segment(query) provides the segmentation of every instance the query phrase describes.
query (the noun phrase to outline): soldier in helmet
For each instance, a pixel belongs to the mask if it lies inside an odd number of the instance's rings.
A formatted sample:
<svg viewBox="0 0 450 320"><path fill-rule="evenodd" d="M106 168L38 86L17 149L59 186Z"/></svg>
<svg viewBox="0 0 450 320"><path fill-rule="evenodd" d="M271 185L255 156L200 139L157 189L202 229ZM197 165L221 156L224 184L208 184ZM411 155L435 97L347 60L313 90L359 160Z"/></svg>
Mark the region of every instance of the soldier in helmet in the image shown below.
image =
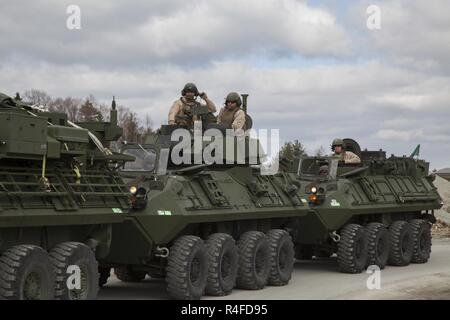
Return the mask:
<svg viewBox="0 0 450 320"><path fill-rule="evenodd" d="M341 161L343 161L346 163L359 163L362 161L361 160L357 155L352 152L348 151L345 150L345 145L343 139L337 138L333 140L332 145L332 152L333 150L335 156L339 156L341 157Z"/></svg>
<svg viewBox="0 0 450 320"><path fill-rule="evenodd" d="M243 133L246 129L246 116L245 111L241 109L242 103L241 97L237 92L232 92L227 95L224 107L220 111L217 119L219 124L223 125L227 128L236 130L235 132Z"/></svg>
<svg viewBox="0 0 450 320"><path fill-rule="evenodd" d="M191 108L200 105L200 103L196 101L196 97L200 96L202 100L204 100L209 111L213 113L217 110L215 105L208 97L204 92L200 93L194 83L187 83L184 87L182 91L182 97L174 102L169 112L168 119L169 125L190 125L188 118L189 117Z"/></svg>

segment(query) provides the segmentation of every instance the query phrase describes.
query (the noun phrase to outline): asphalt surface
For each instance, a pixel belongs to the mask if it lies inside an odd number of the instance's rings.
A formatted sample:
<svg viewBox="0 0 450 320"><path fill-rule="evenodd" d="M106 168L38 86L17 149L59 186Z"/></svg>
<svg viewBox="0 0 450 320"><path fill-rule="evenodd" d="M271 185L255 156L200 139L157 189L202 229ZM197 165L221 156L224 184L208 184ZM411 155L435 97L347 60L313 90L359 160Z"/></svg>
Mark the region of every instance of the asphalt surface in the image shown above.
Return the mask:
<svg viewBox="0 0 450 320"><path fill-rule="evenodd" d="M431 258L427 264L412 264L406 267L395 267L389 266L382 270L380 276L380 289L369 290L367 286L368 279L371 285L377 284L374 280L374 275L365 273L353 275L338 273L336 258L322 259L316 259L309 261L297 261L291 282L286 287L268 287L258 291L234 290L229 296L222 298L204 297L204 299L246 300L251 299L261 300L270 299L294 300L325 299L450 299L450 238L434 238ZM126 300L169 299L166 290L164 280L147 279L140 283L123 283L112 275L108 282L100 292L99 299Z"/></svg>

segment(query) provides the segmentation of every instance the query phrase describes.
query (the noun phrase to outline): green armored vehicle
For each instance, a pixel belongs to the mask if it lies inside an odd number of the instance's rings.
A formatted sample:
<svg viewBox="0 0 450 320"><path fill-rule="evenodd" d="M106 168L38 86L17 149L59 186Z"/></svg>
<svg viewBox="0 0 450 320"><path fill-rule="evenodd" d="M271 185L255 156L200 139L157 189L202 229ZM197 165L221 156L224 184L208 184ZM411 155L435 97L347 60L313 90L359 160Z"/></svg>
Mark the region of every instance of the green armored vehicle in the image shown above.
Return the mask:
<svg viewBox="0 0 450 320"><path fill-rule="evenodd" d="M97 259L107 256L110 248L112 224L123 222L129 207L129 191L114 169L116 163L134 159L113 153L106 148L107 144L121 136L122 130L117 125L117 112L114 104L111 113L111 122L71 123L66 114L42 112L16 99L0 94L0 297L8 299L93 299L97 296L99 276Z"/></svg>
<svg viewBox="0 0 450 320"><path fill-rule="evenodd" d="M340 161L340 157L306 157L301 159L295 167L301 182L301 189L314 212L300 219L299 226L293 235L297 251L297 257L301 259L309 259L313 256L328 257L336 253L340 271L348 273L360 273L368 266L375 265L383 269L387 264L395 266L405 266L411 263L424 263L428 261L431 251L431 225L435 222L434 211L442 206L442 202L433 184L434 176L429 174L429 163L410 157L400 157L392 156L387 159L385 151L361 151L360 146L353 139L345 139L346 149L361 157L361 163L350 164Z"/></svg>
<svg viewBox="0 0 450 320"><path fill-rule="evenodd" d="M128 144L123 149L123 154L135 156L136 161L125 164L121 171L122 176L127 178L133 198L131 210L126 221L113 227L113 237L110 255L101 262L103 282L107 281L110 269L114 267L117 277L123 281L141 281L147 276L165 278L169 294L176 299L198 299L204 295L222 296L230 293L234 287L253 290L261 289L268 284L277 286L286 285L290 280L294 262L294 247L289 231L296 227L298 217L307 215L308 211L307 199L300 197L299 184L295 173L281 173L271 176L261 174L257 165L251 165L249 152L241 164L237 163L234 155L223 164L175 164L172 155L179 142L170 140L179 126L163 126L158 133L150 135L144 144ZM211 117L206 109L199 108L191 112L205 128L221 130L220 126L207 122ZM236 136L222 141L230 151L230 139L236 142ZM252 139L243 137L244 146L252 145ZM196 141L189 139L187 146L195 145ZM204 151L207 144L200 143ZM195 155L187 154L188 159Z"/></svg>

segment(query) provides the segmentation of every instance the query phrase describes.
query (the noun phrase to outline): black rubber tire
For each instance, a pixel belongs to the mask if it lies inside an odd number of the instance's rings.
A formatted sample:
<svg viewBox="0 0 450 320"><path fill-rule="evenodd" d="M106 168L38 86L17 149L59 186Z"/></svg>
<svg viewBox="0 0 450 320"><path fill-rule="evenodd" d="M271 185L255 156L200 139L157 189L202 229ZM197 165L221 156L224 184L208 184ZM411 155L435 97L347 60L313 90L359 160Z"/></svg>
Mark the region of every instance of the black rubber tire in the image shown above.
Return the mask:
<svg viewBox="0 0 450 320"><path fill-rule="evenodd" d="M132 266L124 266L120 267L114 268L114 272L116 276L120 281L128 283L136 283L140 282L145 279L146 275L145 271L134 270Z"/></svg>
<svg viewBox="0 0 450 320"><path fill-rule="evenodd" d="M31 245L19 245L10 248L4 252L0 258L0 297L5 299L16 300L52 300L55 296L55 274L53 265L46 251L37 246ZM38 289L29 281L36 280L39 285Z"/></svg>
<svg viewBox="0 0 450 320"><path fill-rule="evenodd" d="M427 263L431 255L432 238L431 233L431 229L430 225L427 221L419 219L414 220L410 221L413 231L413 242L414 240L413 249L413 254L411 262L416 263Z"/></svg>
<svg viewBox="0 0 450 320"><path fill-rule="evenodd" d="M110 276L111 272L111 268L109 267L99 267L98 272L99 270L99 287L102 288L107 282Z"/></svg>
<svg viewBox="0 0 450 320"><path fill-rule="evenodd" d="M296 259L301 260L312 260L313 256L313 247L310 245L297 245L295 248L295 255Z"/></svg>
<svg viewBox="0 0 450 320"><path fill-rule="evenodd" d="M291 237L287 231L278 229L274 229L269 231L266 235L269 242L270 249L271 269L268 284L274 286L283 286L288 284L292 276L293 268L294 270L295 256L294 245Z"/></svg>
<svg viewBox="0 0 450 320"><path fill-rule="evenodd" d="M344 273L361 273L366 267L368 255L368 237L365 228L357 224L347 224L341 231L341 238L338 244L337 259L340 271Z"/></svg>
<svg viewBox="0 0 450 320"><path fill-rule="evenodd" d="M206 242L209 264L208 278L205 293L212 296L224 296L230 294L236 284L239 257L238 253L238 249L233 238L230 235L222 233L217 233L209 236Z"/></svg>
<svg viewBox="0 0 450 320"><path fill-rule="evenodd" d="M410 264L413 254L413 248L414 244L413 237L413 232L411 224L404 221L394 221L389 228L390 236L390 252L388 262L389 265L396 266L406 266Z"/></svg>
<svg viewBox="0 0 450 320"><path fill-rule="evenodd" d="M166 277L167 289L171 297L182 300L198 300L203 296L207 284L208 268L208 263L207 250L203 240L195 236L182 236L175 241L171 247L166 270Z"/></svg>
<svg viewBox="0 0 450 320"><path fill-rule="evenodd" d="M98 264L94 252L85 244L77 242L65 242L54 247L50 252L50 257L54 265L56 276L56 287L55 298L62 300L93 300L97 299L99 288L99 281ZM69 266L78 266L81 271L81 290L74 289L69 290L67 283L71 274L67 273Z"/></svg>
<svg viewBox="0 0 450 320"><path fill-rule="evenodd" d="M389 231L387 229L382 223L370 223L366 226L366 230L368 234L368 257L367 266L377 265L380 269L384 269L388 262L389 257L390 241Z"/></svg>
<svg viewBox="0 0 450 320"><path fill-rule="evenodd" d="M270 254L270 248L268 240L264 233L256 231L250 231L241 235L237 243L239 250L239 262L237 282L237 287L249 290L258 290L262 289L267 285L270 274L271 265Z"/></svg>

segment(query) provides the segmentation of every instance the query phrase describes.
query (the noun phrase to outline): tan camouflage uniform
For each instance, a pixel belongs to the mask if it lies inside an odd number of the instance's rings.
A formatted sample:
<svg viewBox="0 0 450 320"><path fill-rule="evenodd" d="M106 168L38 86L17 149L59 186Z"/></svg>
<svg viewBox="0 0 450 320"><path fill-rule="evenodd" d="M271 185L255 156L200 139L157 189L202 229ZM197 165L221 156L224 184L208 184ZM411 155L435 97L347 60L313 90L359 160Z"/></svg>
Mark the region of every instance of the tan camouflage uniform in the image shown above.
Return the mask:
<svg viewBox="0 0 450 320"><path fill-rule="evenodd" d="M245 113L242 109L238 108L231 110L225 107L223 107L220 111L217 120L218 124L221 124L236 131L245 131L246 129L246 117Z"/></svg>
<svg viewBox="0 0 450 320"><path fill-rule="evenodd" d="M341 155L341 160L345 162L346 163L360 163L361 161L361 160L355 153L348 151L343 151Z"/></svg>
<svg viewBox="0 0 450 320"><path fill-rule="evenodd" d="M181 125L185 125L187 121L183 120L177 119L177 116L186 116L191 107L199 103L195 101L189 103L183 96L181 98L175 101L172 106L169 112L168 119L168 124L171 125L177 124ZM209 111L213 113L217 111L215 104L208 98L206 98L206 105Z"/></svg>

